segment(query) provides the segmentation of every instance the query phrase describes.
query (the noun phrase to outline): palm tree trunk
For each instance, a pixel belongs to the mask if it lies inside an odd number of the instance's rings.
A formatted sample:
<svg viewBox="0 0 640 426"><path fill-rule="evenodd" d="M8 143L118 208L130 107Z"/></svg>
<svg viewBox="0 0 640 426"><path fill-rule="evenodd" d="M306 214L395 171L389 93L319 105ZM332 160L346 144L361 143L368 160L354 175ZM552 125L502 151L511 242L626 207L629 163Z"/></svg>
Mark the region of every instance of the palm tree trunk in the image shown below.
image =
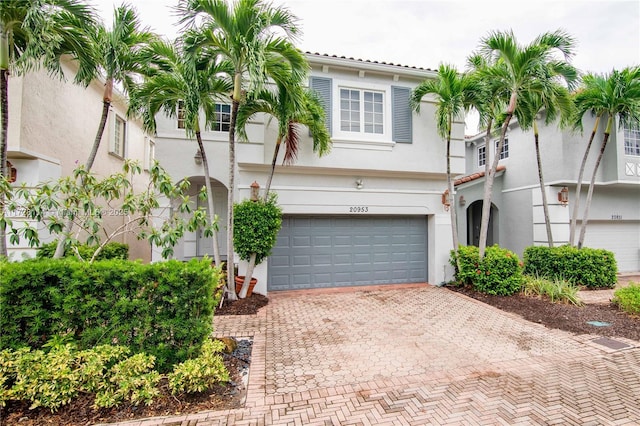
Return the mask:
<svg viewBox="0 0 640 426"><path fill-rule="evenodd" d="M579 239L577 244L578 248L582 248L584 241L588 219L590 206L594 189L597 170L604 154L610 133L614 118L611 114L608 119L607 126L603 136L603 140L594 168L590 183L585 205L584 213L581 225Z"/></svg>
<svg viewBox="0 0 640 426"><path fill-rule="evenodd" d="M447 176L448 198L451 223L453 248L457 266L457 270L460 271L460 266L458 260L457 252L459 245L459 239L458 235L456 211L453 180L451 174L451 155L450 151L451 143L451 119L449 125L449 131L447 139L446 155L447 157Z"/></svg>
<svg viewBox="0 0 640 426"><path fill-rule="evenodd" d="M230 120L229 137L229 175L228 198L227 235L227 296L229 300L236 300L237 296L235 292L234 271L233 258L234 260L233 235L233 214L234 202L235 180L235 169L236 165L235 152L235 130L238 110L241 97L241 88L242 74L236 71L234 78L234 90L232 100L232 108Z"/></svg>
<svg viewBox="0 0 640 426"><path fill-rule="evenodd" d="M0 70L0 103L2 110L2 125L0 131L0 178L8 177L7 161L8 161L8 102L8 84L9 70L4 68ZM0 226L0 258L5 258L8 256L8 252L6 240L6 226ZM0 192L0 216L4 217L5 207L5 194Z"/></svg>
<svg viewBox="0 0 640 426"><path fill-rule="evenodd" d="M481 227L478 246L479 246L479 256L481 260L484 256L484 253L486 248L488 227L490 216L491 197L493 185L493 177L490 181L489 179L492 174L492 166L490 166L491 152L491 137L492 119L490 119L487 128L485 139L485 181L483 197L483 201L481 221ZM499 159L499 153L495 157L497 163L497 159ZM497 164L495 168L497 169Z"/></svg>
<svg viewBox="0 0 640 426"><path fill-rule="evenodd" d="M204 170L205 183L209 213L209 219L212 225L215 221L215 216L213 198L213 193L211 185L209 169L207 157L202 140L200 130L199 123L197 123L198 129L195 133L197 141L202 158L202 162ZM213 230L212 239L215 264L219 266L221 263L217 231Z"/></svg>
<svg viewBox="0 0 640 426"><path fill-rule="evenodd" d="M549 248L554 246L552 234L548 205L547 195L545 189L540 151L539 142L539 134L537 124L535 119L533 124L534 132L534 136L539 182L541 192L543 207L544 216L547 236Z"/></svg>
<svg viewBox="0 0 640 426"><path fill-rule="evenodd" d="M268 196L270 189L275 170L278 155L282 140L281 136L278 136L275 147L271 166L271 170L266 183L264 195L264 201L268 201Z"/></svg>
<svg viewBox="0 0 640 426"><path fill-rule="evenodd" d="M111 104L113 89L113 78L107 78L103 98L103 106L102 113L99 125L90 154L85 164L85 169L88 173L91 169L95 160L105 129ZM73 221L70 219L66 219L63 231L58 235L56 250L53 257L55 259L61 258L64 256L66 236L73 230Z"/></svg>
<svg viewBox="0 0 640 426"><path fill-rule="evenodd" d="M582 159L576 186L572 215L570 225L570 239L569 243L572 247L575 241L576 227L579 208L580 199L582 183L583 178L589 153L599 125L601 114L596 116L596 117L594 126Z"/></svg>

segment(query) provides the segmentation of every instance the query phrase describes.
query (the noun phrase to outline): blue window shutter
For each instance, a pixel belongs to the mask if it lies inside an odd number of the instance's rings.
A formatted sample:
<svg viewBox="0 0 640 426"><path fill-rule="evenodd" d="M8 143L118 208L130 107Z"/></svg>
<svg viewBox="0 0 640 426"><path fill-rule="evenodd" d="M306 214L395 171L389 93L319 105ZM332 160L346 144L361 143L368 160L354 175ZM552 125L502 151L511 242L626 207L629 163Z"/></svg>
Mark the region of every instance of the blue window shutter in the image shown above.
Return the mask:
<svg viewBox="0 0 640 426"><path fill-rule="evenodd" d="M331 136L332 134L332 79L324 77L311 77L310 82L310 88L317 93L318 96L325 111L326 117L326 126Z"/></svg>
<svg viewBox="0 0 640 426"><path fill-rule="evenodd" d="M412 143L412 113L410 103L411 89L406 87L392 86L392 138L395 143Z"/></svg>

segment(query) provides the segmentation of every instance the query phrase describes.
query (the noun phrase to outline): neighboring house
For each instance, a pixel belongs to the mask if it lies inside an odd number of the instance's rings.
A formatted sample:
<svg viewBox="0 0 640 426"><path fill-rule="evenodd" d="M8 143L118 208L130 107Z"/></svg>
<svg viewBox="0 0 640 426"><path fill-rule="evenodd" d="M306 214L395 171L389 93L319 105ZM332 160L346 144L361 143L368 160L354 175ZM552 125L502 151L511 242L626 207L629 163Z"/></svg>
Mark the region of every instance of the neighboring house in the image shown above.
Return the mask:
<svg viewBox="0 0 640 426"><path fill-rule="evenodd" d="M615 254L619 271L640 271L640 131L636 129L622 129L616 126L611 135L598 171L585 239L584 246L610 250ZM494 188L488 245L496 243L521 255L527 246L548 244L537 171L533 133L522 131L517 122L512 122L509 127ZM568 244L570 220L575 199L575 190L580 164L594 122L592 117L584 117L584 134L567 130L561 131L555 124L540 127L539 139L554 245ZM497 137L492 140L491 146L487 149L484 133L466 139L466 175L456 180L456 204L461 244L477 245L480 227L484 180L484 161L494 157ZM580 224L594 164L601 145L604 126L600 126L593 143L584 175L578 220ZM561 202L563 187L568 189L568 203Z"/></svg>
<svg viewBox="0 0 640 426"><path fill-rule="evenodd" d="M87 88L72 83L77 68L72 61L63 61L62 66L66 79L62 80L51 76L45 71L31 72L19 77L12 76L9 81L8 159L16 179L15 186L25 183L30 187L65 176L71 175L76 167L85 164L93 143L102 111L103 81L95 81ZM154 142L143 133L140 123L126 117L126 102L124 96L116 92L100 148L92 169L97 175L104 176L121 171L124 158L137 159L147 167L152 162ZM130 258L149 261L152 253L148 241L139 241L134 235L125 235L115 241L127 243L130 247ZM18 259L24 256L34 257L35 249L29 248L24 238L19 246L8 244L9 258ZM122 223L125 217L115 214L109 216L105 223L112 227ZM43 225L39 225L40 235L44 242L52 240ZM144 188L148 182L146 174L138 184ZM18 213L11 218L15 222L25 218Z"/></svg>
<svg viewBox="0 0 640 426"><path fill-rule="evenodd" d="M420 114L412 113L409 104L410 91L425 79L435 77L434 71L391 64L307 53L312 70L309 84L325 101L333 145L331 153L321 158L313 154L310 136L303 131L300 151L295 165L277 167L271 190L276 193L284 214L283 226L272 254L267 261L256 267L257 292L309 288L424 282L439 284L452 278L448 260L452 243L449 216L442 203L446 182L445 142L438 136L434 119L434 102L424 99ZM196 195L204 183L202 167L195 141L186 140L179 113L176 120L159 115L156 142L157 157L174 178L187 178L192 182L193 201L198 203ZM248 142L237 144L238 171L236 201L250 197L250 185L255 181L264 187L269 170L276 139L277 122L261 116L247 126ZM220 105L219 119L214 129L202 133L210 165L216 213L220 216L220 247L224 260L226 251L225 219L227 207L229 105ZM175 257L182 259L212 255L211 240L194 231L176 246ZM452 169L455 174L464 174L464 123L460 121L454 124Z"/></svg>

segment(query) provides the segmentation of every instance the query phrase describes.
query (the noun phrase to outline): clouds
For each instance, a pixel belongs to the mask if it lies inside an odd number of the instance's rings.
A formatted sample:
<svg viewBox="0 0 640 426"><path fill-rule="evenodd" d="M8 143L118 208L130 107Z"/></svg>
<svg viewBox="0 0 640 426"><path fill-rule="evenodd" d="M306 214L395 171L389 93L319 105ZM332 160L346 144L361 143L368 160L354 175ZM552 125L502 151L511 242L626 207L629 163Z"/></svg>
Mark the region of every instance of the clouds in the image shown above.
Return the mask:
<svg viewBox="0 0 640 426"><path fill-rule="evenodd" d="M527 43L542 32L563 29L575 37L578 43L574 64L581 69L600 73L640 63L640 3L636 0L614 0L602 1L580 0L495 1L372 0L275 0L275 4L283 4L300 18L304 36L299 45L303 50L436 69L440 62L450 63L463 70L468 55L477 47L481 38L491 30L505 30L512 29L521 43ZM177 0L133 0L132 4L138 9L144 23L172 39L178 32L174 24L177 20L170 7L177 5ZM94 0L106 20L111 20L113 3L120 4L119 0Z"/></svg>

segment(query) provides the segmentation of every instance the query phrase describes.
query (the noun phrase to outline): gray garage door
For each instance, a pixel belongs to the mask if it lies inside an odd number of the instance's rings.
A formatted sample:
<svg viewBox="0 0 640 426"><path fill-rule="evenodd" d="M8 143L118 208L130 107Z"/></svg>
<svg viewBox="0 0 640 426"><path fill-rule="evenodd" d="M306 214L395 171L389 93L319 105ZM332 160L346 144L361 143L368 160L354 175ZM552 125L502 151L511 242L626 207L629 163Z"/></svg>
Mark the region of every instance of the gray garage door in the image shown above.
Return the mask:
<svg viewBox="0 0 640 426"><path fill-rule="evenodd" d="M268 262L268 290L283 290L381 284L427 282L427 219L423 216L306 216L292 215L284 217L276 245Z"/></svg>

